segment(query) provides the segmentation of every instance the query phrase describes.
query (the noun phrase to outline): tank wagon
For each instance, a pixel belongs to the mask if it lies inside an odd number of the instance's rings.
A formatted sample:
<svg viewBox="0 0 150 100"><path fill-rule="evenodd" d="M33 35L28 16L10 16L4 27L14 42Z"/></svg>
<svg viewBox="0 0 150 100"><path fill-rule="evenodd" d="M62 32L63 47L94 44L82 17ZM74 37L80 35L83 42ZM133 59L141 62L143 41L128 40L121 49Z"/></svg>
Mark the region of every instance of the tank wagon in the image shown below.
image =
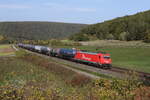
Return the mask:
<svg viewBox="0 0 150 100"><path fill-rule="evenodd" d="M43 46L41 48L41 53L43 54L50 55L51 48Z"/></svg>
<svg viewBox="0 0 150 100"><path fill-rule="evenodd" d="M21 47L29 50L34 51L35 47L34 45L26 44L20 44Z"/></svg>
<svg viewBox="0 0 150 100"><path fill-rule="evenodd" d="M54 57L59 57L59 54L60 48L52 48L50 52L50 55Z"/></svg>
<svg viewBox="0 0 150 100"><path fill-rule="evenodd" d="M35 50L33 51L41 53L41 48L44 46L35 45Z"/></svg>
<svg viewBox="0 0 150 100"><path fill-rule="evenodd" d="M17 46L22 48L24 46L22 45L24 44L20 43L18 44L17 45Z"/></svg>
<svg viewBox="0 0 150 100"><path fill-rule="evenodd" d="M58 53L58 56L64 58L74 58L76 54L76 50L70 49L61 48Z"/></svg>
<svg viewBox="0 0 150 100"><path fill-rule="evenodd" d="M73 49L59 48L48 48L50 47L36 45L24 44L19 43L18 45L19 47L27 49L33 51L44 54L55 57L64 58L62 59L67 59L79 62L95 65L101 68L111 68L112 61L110 57L110 54L101 52L97 53L90 52Z"/></svg>

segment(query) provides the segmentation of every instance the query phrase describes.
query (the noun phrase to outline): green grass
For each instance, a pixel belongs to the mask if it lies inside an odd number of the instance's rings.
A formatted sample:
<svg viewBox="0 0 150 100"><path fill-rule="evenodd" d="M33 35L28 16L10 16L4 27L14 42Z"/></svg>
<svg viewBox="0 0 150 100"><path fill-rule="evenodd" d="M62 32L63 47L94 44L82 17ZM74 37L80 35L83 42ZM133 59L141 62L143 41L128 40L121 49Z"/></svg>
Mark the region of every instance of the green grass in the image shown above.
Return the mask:
<svg viewBox="0 0 150 100"><path fill-rule="evenodd" d="M150 48L107 48L105 49L106 48L102 49L110 53L113 61L113 65L116 66L126 68L137 70L139 71L150 72L150 52L149 54Z"/></svg>
<svg viewBox="0 0 150 100"><path fill-rule="evenodd" d="M10 52L8 53L0 53L0 56L5 56L14 55L16 53L14 52Z"/></svg>
<svg viewBox="0 0 150 100"><path fill-rule="evenodd" d="M12 45L0 45L0 49L7 48L8 48Z"/></svg>
<svg viewBox="0 0 150 100"><path fill-rule="evenodd" d="M15 53L15 51L13 51L7 52L3 51L5 49L12 49L11 45L0 45L0 56L5 56L14 55ZM1 51L1 50L2 50L2 51Z"/></svg>
<svg viewBox="0 0 150 100"><path fill-rule="evenodd" d="M111 54L112 61L114 66L120 67L127 68L139 71L149 72L150 74L150 48L140 47L116 47L118 46L111 47L107 47L91 46L77 46L74 48L78 48L82 50L86 50L94 52L102 51L107 52ZM63 46L63 48L72 48L74 47L68 46Z"/></svg>

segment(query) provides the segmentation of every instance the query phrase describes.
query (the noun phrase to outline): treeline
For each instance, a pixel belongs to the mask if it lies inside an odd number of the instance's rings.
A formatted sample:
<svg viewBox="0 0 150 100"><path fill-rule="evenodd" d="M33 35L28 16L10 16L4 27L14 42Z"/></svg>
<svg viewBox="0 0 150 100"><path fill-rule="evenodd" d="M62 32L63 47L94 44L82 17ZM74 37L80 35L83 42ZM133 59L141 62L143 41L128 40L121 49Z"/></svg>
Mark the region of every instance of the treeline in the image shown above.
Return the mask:
<svg viewBox="0 0 150 100"><path fill-rule="evenodd" d="M6 44L10 43L10 44L15 42L13 41L8 39L7 37L0 35L0 44Z"/></svg>
<svg viewBox="0 0 150 100"><path fill-rule="evenodd" d="M2 35L15 40L40 40L38 39L42 40L54 38L64 38L69 37L69 36L78 32L84 27L87 25L83 24L76 24L64 23L48 22L0 22L0 35Z"/></svg>
<svg viewBox="0 0 150 100"><path fill-rule="evenodd" d="M69 41L69 42L62 41L58 39L53 39L49 40L24 40L20 42L16 41L15 44L20 43L27 44L40 45L53 46L51 47L56 46L82 46L82 44L78 42Z"/></svg>
<svg viewBox="0 0 150 100"><path fill-rule="evenodd" d="M20 43L27 44L40 45L44 45L49 46L47 45L52 46L81 46L82 44L78 42L72 41L63 41L59 39L55 39L41 40L16 40L9 38L5 36L0 35L0 44L16 44Z"/></svg>
<svg viewBox="0 0 150 100"><path fill-rule="evenodd" d="M106 21L102 23L98 23L96 24L90 25L83 29L77 34L71 36L70 39L78 41L82 41L94 39L110 39L125 40L129 41L134 40L144 40L146 42L150 42L150 9L149 11L141 12L134 15L128 16L126 16L118 18L112 20Z"/></svg>

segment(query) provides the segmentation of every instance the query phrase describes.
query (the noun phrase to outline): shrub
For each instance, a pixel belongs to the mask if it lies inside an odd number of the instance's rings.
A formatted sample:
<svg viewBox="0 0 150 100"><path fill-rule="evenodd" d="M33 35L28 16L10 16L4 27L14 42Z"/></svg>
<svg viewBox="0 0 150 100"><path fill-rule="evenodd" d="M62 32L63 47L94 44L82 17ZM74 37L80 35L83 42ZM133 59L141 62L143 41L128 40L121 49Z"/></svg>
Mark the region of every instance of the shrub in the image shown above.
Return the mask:
<svg viewBox="0 0 150 100"><path fill-rule="evenodd" d="M62 45L62 42L59 40L54 39L50 41L50 45L53 46L58 46Z"/></svg>
<svg viewBox="0 0 150 100"><path fill-rule="evenodd" d="M78 42L64 42L60 40L59 40L54 39L50 41L50 45L53 46L81 46L82 44Z"/></svg>
<svg viewBox="0 0 150 100"><path fill-rule="evenodd" d="M149 43L150 43L150 33L148 33L145 38L144 41L144 42Z"/></svg>
<svg viewBox="0 0 150 100"><path fill-rule="evenodd" d="M116 38L112 35L114 34L108 34L106 38L109 40L114 40Z"/></svg>
<svg viewBox="0 0 150 100"><path fill-rule="evenodd" d="M13 86L2 86L4 87L0 87L0 100L59 100L60 96L59 91L48 88L46 89L42 89L41 87L35 86L25 86L20 88L16 88Z"/></svg>
<svg viewBox="0 0 150 100"><path fill-rule="evenodd" d="M22 89L18 89L13 87L14 86L1 86L0 89L0 100L22 100L23 98L23 93Z"/></svg>
<svg viewBox="0 0 150 100"><path fill-rule="evenodd" d="M0 35L0 44L7 44L12 42L5 36Z"/></svg>
<svg viewBox="0 0 150 100"><path fill-rule="evenodd" d="M77 74L74 76L73 77L70 81L69 84L71 84L73 86L82 86L89 83L90 81L91 83L91 79L90 78L80 74Z"/></svg>
<svg viewBox="0 0 150 100"><path fill-rule="evenodd" d="M78 33L80 34L76 34L70 37L70 40L79 41L86 41L90 40L88 35L86 34L82 34Z"/></svg>
<svg viewBox="0 0 150 100"><path fill-rule="evenodd" d="M127 32L122 32L119 36L119 40L125 41L129 39L128 38L129 33Z"/></svg>
<svg viewBox="0 0 150 100"><path fill-rule="evenodd" d="M104 100L133 100L133 99L136 95L135 89L136 89L142 86L141 82L139 82L137 78L134 77L134 75L124 80L122 80L116 79L111 81L106 79L100 79L95 81L94 84L95 85L93 89L92 87L92 93L93 93L92 95L97 98Z"/></svg>

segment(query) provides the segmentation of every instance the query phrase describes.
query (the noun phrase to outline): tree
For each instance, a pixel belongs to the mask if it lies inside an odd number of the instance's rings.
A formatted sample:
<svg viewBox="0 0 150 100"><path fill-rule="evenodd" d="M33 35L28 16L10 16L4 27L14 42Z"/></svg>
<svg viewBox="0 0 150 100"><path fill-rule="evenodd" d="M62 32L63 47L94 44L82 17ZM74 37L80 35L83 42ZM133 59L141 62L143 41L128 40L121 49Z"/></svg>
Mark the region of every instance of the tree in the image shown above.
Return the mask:
<svg viewBox="0 0 150 100"><path fill-rule="evenodd" d="M119 37L119 40L125 41L129 39L128 38L129 33L127 32L122 32Z"/></svg>
<svg viewBox="0 0 150 100"><path fill-rule="evenodd" d="M4 39L4 36L2 35L0 35L0 41Z"/></svg>
<svg viewBox="0 0 150 100"><path fill-rule="evenodd" d="M69 39L76 41L86 41L90 40L87 34L76 34L78 35L74 35Z"/></svg>
<svg viewBox="0 0 150 100"><path fill-rule="evenodd" d="M5 44L10 43L9 39L5 36L1 35L0 36L0 44Z"/></svg>
<svg viewBox="0 0 150 100"><path fill-rule="evenodd" d="M149 43L150 43L150 30L147 30L146 34L147 32L147 35L145 37L144 42Z"/></svg>
<svg viewBox="0 0 150 100"><path fill-rule="evenodd" d="M145 11L145 12L138 13L134 15L129 16L121 17L111 20L102 22L103 23L99 23L90 25L89 26L84 28L79 32L81 34L75 34L78 35L83 34L83 33L88 35L88 36L92 35L93 37L94 35L99 39L108 39L112 38L112 35L114 39L123 40L131 41L132 40L143 40L146 36L147 38L148 41L148 37L147 35L150 33L146 34L146 30L149 30L150 28L150 9L149 11Z"/></svg>
<svg viewBox="0 0 150 100"><path fill-rule="evenodd" d="M108 34L107 37L108 40L113 40L114 38L115 37L111 34Z"/></svg>

